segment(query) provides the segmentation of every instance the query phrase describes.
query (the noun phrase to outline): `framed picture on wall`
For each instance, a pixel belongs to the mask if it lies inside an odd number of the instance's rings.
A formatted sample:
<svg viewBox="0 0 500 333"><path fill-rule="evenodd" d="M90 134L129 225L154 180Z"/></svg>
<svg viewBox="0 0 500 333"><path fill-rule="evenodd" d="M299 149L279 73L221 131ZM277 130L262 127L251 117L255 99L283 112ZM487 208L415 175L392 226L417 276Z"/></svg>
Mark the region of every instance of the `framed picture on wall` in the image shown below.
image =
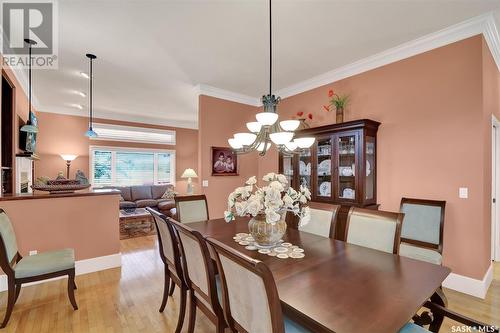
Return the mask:
<svg viewBox="0 0 500 333"><path fill-rule="evenodd" d="M238 176L238 164L237 155L231 148L227 147L211 147L212 165L212 176Z"/></svg>

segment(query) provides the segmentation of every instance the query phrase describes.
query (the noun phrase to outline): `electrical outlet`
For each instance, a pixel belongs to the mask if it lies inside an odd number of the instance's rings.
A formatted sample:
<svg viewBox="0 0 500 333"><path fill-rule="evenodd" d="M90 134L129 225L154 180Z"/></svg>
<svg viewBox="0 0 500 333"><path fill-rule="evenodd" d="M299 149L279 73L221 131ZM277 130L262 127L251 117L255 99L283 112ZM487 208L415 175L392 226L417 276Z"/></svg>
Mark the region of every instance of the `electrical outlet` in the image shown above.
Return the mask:
<svg viewBox="0 0 500 333"><path fill-rule="evenodd" d="M468 198L468 188L466 187L460 187L459 190L459 198L466 199Z"/></svg>
<svg viewBox="0 0 500 333"><path fill-rule="evenodd" d="M36 255L38 253L37 250L30 250L29 253L30 257L32 255Z"/></svg>
<svg viewBox="0 0 500 333"><path fill-rule="evenodd" d="M203 188L204 187L208 187L208 180L203 180L202 183Z"/></svg>

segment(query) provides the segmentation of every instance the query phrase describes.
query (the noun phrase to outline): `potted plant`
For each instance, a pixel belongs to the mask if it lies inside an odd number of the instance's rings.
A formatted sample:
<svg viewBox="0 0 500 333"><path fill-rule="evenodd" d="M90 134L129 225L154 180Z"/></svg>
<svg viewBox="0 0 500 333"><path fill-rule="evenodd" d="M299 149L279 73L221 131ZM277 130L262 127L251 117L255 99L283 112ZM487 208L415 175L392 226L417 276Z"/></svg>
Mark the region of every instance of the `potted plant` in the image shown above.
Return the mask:
<svg viewBox="0 0 500 333"><path fill-rule="evenodd" d="M257 181L255 176L249 178L243 187L238 187L228 196L228 210L224 212L224 217L227 223L234 220L236 216L250 216L251 218L248 225L250 233L259 247L273 247L279 242L286 231L287 226L285 220L286 212L291 212L300 218L299 224L304 225L308 223L310 219L310 209L306 204L311 198L311 193L307 187L301 186L299 192L289 187L287 177L281 174L269 173L262 178L269 184L262 187L256 185Z"/></svg>
<svg viewBox="0 0 500 333"><path fill-rule="evenodd" d="M342 123L344 120L344 111L349 101L349 95L339 95L335 93L331 88L328 92L328 97L330 98L330 102L329 105L323 105L323 108L328 112L332 110L332 108L334 108L336 112L336 123Z"/></svg>

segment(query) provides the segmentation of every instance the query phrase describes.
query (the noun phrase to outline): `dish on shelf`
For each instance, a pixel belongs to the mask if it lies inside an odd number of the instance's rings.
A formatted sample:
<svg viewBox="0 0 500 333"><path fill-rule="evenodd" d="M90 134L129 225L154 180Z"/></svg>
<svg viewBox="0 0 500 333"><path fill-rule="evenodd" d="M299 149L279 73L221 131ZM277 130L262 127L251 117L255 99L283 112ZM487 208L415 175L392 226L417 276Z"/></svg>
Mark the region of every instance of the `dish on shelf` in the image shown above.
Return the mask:
<svg viewBox="0 0 500 333"><path fill-rule="evenodd" d="M343 198L348 199L354 199L355 197L355 191L353 189L349 188L345 188L343 191L342 196Z"/></svg>
<svg viewBox="0 0 500 333"><path fill-rule="evenodd" d="M322 182L319 187L319 192L321 196L330 196L331 194L331 183L329 182Z"/></svg>
<svg viewBox="0 0 500 333"><path fill-rule="evenodd" d="M368 160L366 162L366 176L369 176L371 173L371 166Z"/></svg>
<svg viewBox="0 0 500 333"><path fill-rule="evenodd" d="M323 161L318 165L318 175L331 175L331 161L332 160L328 159Z"/></svg>
<svg viewBox="0 0 500 333"><path fill-rule="evenodd" d="M354 175L353 170L351 167L339 167L339 174L342 176L352 176Z"/></svg>
<svg viewBox="0 0 500 333"><path fill-rule="evenodd" d="M302 176L310 176L311 174L311 163L307 163L307 165L304 161L300 161L299 166L299 174Z"/></svg>

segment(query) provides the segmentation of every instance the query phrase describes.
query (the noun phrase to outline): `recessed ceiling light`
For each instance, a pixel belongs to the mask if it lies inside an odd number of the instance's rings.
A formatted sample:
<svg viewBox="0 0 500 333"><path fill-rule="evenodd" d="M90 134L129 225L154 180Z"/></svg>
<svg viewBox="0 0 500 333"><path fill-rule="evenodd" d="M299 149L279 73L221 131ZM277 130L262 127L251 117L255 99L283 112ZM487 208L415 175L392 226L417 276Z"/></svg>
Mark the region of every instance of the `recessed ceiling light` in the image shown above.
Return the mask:
<svg viewBox="0 0 500 333"><path fill-rule="evenodd" d="M72 107L82 110L80 109L83 109L83 106L79 104L71 104Z"/></svg>
<svg viewBox="0 0 500 333"><path fill-rule="evenodd" d="M80 75L85 78L88 79L91 77L86 73L84 72L80 72Z"/></svg>
<svg viewBox="0 0 500 333"><path fill-rule="evenodd" d="M86 94L83 92L79 91L75 91L75 93L82 97L86 97Z"/></svg>

